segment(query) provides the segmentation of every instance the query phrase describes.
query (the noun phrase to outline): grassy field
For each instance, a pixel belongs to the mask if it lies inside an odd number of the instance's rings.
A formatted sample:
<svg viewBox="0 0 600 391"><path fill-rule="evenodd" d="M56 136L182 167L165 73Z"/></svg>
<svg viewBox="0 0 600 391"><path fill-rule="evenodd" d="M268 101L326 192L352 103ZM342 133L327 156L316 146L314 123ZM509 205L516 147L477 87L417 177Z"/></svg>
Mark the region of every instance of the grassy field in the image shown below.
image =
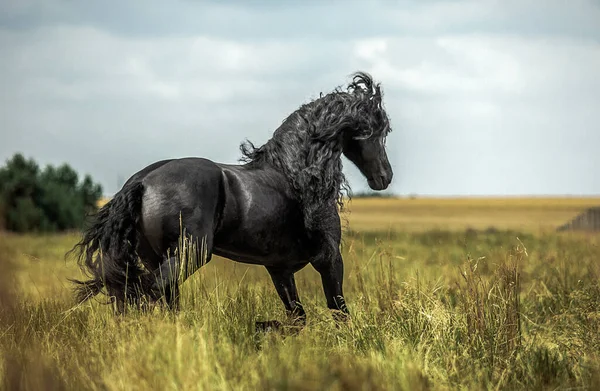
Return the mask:
<svg viewBox="0 0 600 391"><path fill-rule="evenodd" d="M74 235L24 236L0 234L0 342L4 389L213 390L245 390L268 389L299 390L331 389L335 390L522 389L529 390L600 389L600 234L554 234L553 229L590 206L600 205L600 199L357 199L350 203L343 249L345 261L345 293L352 316L351 322L336 326L326 308L319 276L310 266L297 275L298 289L308 315L308 325L298 335L254 332L255 320L284 319L284 310L264 268L215 259L184 284L181 312L173 314L157 309L150 313L132 313L116 319L101 299L75 308L66 277L80 277L77 267L62 257L78 238Z"/></svg>
<svg viewBox="0 0 600 391"><path fill-rule="evenodd" d="M600 198L574 198L449 198L445 199L427 198L405 199L382 198L358 199L351 202L351 212L349 216L354 229L382 231L381 230L419 231L437 229L443 230L486 229L492 226L498 229L508 229L541 232L553 231L556 227L566 222L587 208L600 205Z"/></svg>

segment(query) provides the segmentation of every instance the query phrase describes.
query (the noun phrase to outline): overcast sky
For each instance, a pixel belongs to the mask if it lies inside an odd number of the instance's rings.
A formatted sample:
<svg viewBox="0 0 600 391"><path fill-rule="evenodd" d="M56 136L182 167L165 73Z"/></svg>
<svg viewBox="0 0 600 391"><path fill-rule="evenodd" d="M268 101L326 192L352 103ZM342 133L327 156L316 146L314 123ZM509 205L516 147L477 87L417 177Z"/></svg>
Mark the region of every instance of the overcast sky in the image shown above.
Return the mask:
<svg viewBox="0 0 600 391"><path fill-rule="evenodd" d="M90 173L111 195L131 174L159 159L197 155L228 163L238 162L239 144L245 137L258 144L264 143L285 117L302 103L347 82L355 70L369 71L382 85L393 131L388 138L388 151L395 175L390 191L400 194L459 195L600 194L600 1L565 0L431 1L276 1L53 1L7 0L0 1L0 159L4 161L18 151L44 164L68 162L81 173ZM346 159L344 166L355 192L367 189L366 181Z"/></svg>

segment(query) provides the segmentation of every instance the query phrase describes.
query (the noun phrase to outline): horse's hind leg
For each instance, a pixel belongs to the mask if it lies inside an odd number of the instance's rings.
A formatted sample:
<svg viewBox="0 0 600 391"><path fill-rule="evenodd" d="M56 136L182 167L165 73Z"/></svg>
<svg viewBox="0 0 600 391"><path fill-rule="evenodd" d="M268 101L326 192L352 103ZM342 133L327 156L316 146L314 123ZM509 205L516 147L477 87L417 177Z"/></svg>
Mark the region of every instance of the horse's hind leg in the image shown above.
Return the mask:
<svg viewBox="0 0 600 391"><path fill-rule="evenodd" d="M180 265L179 257L174 255L167 258L153 272L155 283L152 288L152 295L154 300L158 300L164 298L166 305L171 309L179 309L179 293Z"/></svg>
<svg viewBox="0 0 600 391"><path fill-rule="evenodd" d="M143 233L138 236L138 242L137 253L141 262L146 270L150 272L157 270L163 262L163 257L154 250L149 240ZM149 301L149 303L144 303L144 305L149 305L159 298L157 295L157 291L154 290L156 282L156 278L151 278L143 283L145 290L144 294Z"/></svg>
<svg viewBox="0 0 600 391"><path fill-rule="evenodd" d="M205 264L209 261L212 253L212 233L196 239L193 235L187 236L183 242L187 243L183 249L179 243L176 251L170 251L169 255L154 272L156 283L153 290L157 298L163 297L168 307L175 310L179 309L180 290L178 286Z"/></svg>

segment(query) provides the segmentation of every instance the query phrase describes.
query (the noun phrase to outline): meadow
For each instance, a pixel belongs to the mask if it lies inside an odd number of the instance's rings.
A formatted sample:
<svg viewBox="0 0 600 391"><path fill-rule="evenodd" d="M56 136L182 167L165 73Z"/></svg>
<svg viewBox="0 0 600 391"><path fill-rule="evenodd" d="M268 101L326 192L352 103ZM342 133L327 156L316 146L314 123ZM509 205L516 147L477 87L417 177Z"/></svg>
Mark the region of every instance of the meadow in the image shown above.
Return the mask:
<svg viewBox="0 0 600 391"><path fill-rule="evenodd" d="M0 232L0 344L3 389L134 390L440 390L451 389L504 390L600 389L600 233L555 233L553 229L589 207L600 205L600 199L569 198L505 199L353 199L346 215L343 251L345 262L345 295L353 318L346 324L336 324L327 310L318 274L310 266L297 274L298 289L308 316L307 326L298 333L256 333L254 321L286 318L283 307L265 269L216 258L183 284L181 310L173 314L158 308L144 314L132 310L124 317L114 317L101 298L79 306L74 305L67 277L81 277L75 262L63 257L77 240L77 235L14 235Z"/></svg>

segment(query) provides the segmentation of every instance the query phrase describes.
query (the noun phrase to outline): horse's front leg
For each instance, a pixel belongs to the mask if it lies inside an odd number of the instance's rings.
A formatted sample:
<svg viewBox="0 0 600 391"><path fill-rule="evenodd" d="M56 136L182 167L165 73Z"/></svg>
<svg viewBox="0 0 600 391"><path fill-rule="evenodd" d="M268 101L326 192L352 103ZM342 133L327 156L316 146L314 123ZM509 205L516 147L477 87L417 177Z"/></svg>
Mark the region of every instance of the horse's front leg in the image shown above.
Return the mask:
<svg viewBox="0 0 600 391"><path fill-rule="evenodd" d="M346 321L350 314L343 295L343 270L344 272L343 260L339 249L335 248L330 251L325 251L314 259L311 263L316 270L320 273L324 291L327 302L328 308L333 311L333 316L336 321Z"/></svg>
<svg viewBox="0 0 600 391"><path fill-rule="evenodd" d="M298 269L304 267L305 263L298 268L278 267L266 267L271 277L277 292L285 307L290 323L299 329L305 326L306 322L306 314L302 305L299 299L295 281L294 274ZM279 329L283 326L279 321L274 320L270 321L262 321L256 322L256 329L262 331L266 331L275 329Z"/></svg>
<svg viewBox="0 0 600 391"><path fill-rule="evenodd" d="M267 269L271 277L277 291L286 309L288 317L294 325L303 326L306 324L306 314L299 298L296 286L294 274L295 270L287 268L267 267Z"/></svg>

